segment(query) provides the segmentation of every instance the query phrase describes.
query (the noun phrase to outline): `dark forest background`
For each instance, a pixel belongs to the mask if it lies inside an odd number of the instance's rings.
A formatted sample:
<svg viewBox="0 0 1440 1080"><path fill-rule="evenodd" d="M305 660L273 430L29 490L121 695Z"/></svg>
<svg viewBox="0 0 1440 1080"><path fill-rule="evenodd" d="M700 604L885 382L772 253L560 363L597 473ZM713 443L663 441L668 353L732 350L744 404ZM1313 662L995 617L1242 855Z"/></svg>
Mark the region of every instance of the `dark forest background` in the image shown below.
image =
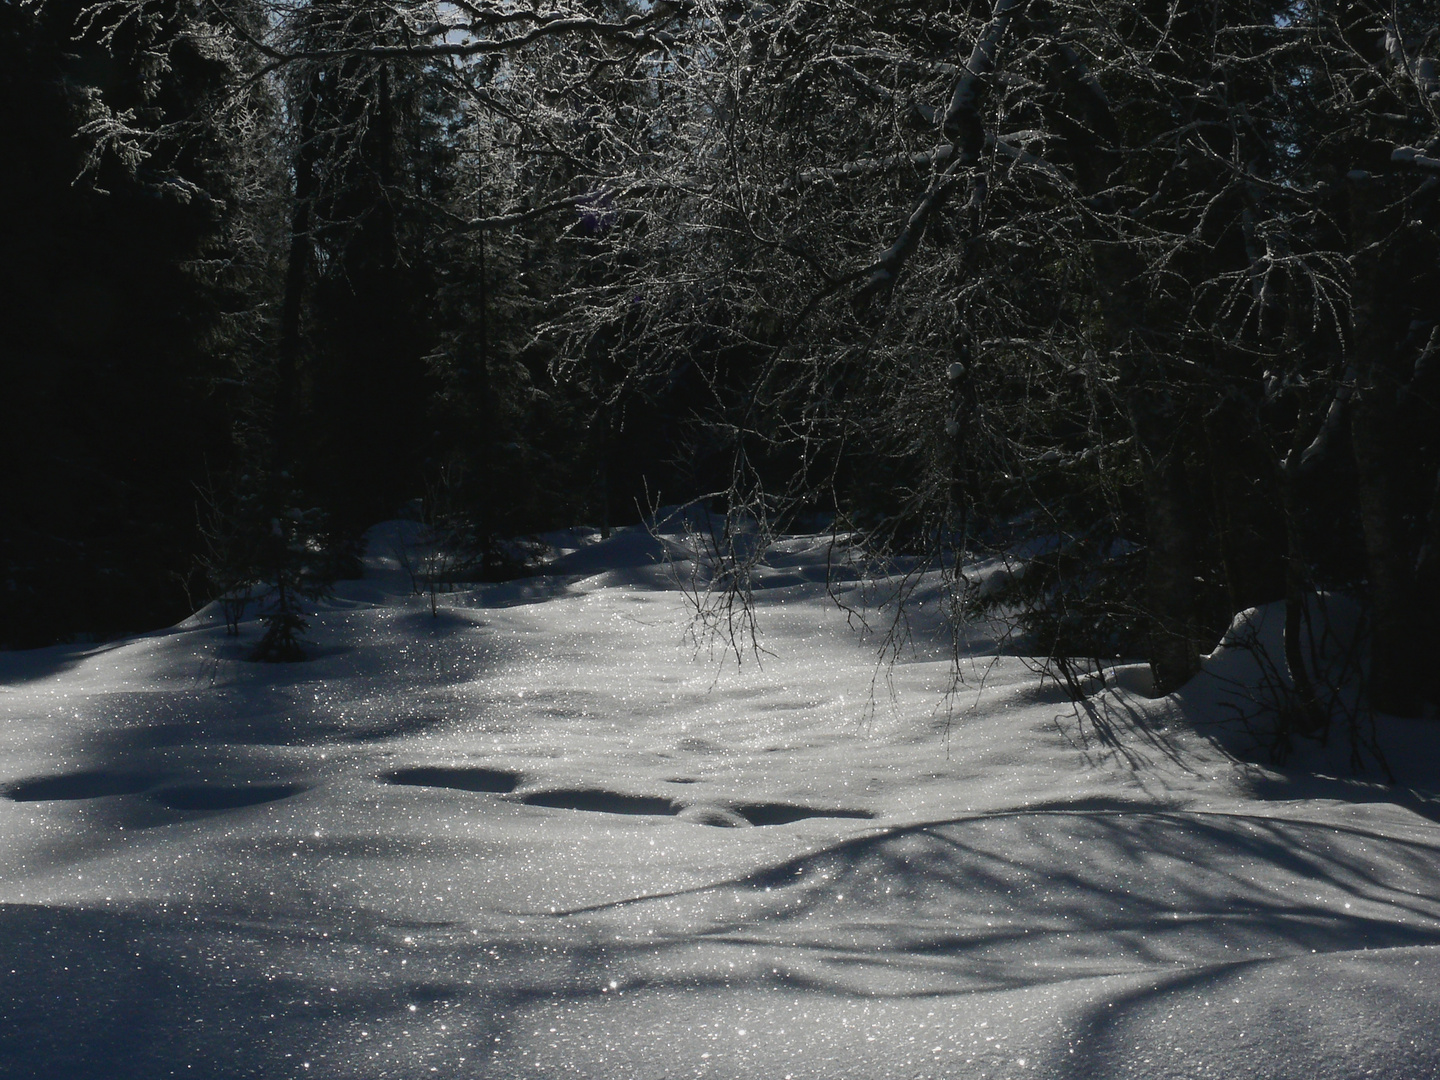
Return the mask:
<svg viewBox="0 0 1440 1080"><path fill-rule="evenodd" d="M1 336L0 645L21 649L169 625L203 602L270 588L262 657L297 659L305 600L356 569L356 542L370 524L408 512L444 535L450 579L488 580L528 571L511 538L584 520L609 529L660 503L702 499L726 522L712 539L738 590L756 547L741 534L828 523L867 551L949 574L953 618L1000 607L1017 615L1025 647L1069 674L1125 656L1149 659L1161 690L1184 683L1239 610L1284 601L1286 690L1276 740L1325 731L1336 695L1311 657L1316 599L1349 597L1361 610L1364 689L1378 709L1414 715L1440 696L1431 674L1440 634L1440 28L1429 0L966 0L872 4L561 0L545 5L314 0L0 0L0 283L8 311ZM999 594L969 589L959 553L1025 551L1028 561Z"/></svg>

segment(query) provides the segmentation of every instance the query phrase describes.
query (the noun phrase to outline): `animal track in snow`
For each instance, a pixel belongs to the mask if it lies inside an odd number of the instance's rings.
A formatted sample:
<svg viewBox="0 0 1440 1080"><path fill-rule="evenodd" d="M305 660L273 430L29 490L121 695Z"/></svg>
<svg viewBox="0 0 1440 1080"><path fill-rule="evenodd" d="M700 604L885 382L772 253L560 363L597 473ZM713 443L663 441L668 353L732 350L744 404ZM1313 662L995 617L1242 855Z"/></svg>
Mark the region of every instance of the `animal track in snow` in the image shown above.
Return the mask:
<svg viewBox="0 0 1440 1080"><path fill-rule="evenodd" d="M168 773L109 770L88 770L74 773L28 779L9 786L3 793L13 801L76 801L128 795L142 795L149 801L174 810L191 811L209 811L233 809L275 801L304 790L303 785L287 783L247 784L214 784L203 782L167 783L175 777Z"/></svg>
<svg viewBox="0 0 1440 1080"><path fill-rule="evenodd" d="M590 812L633 815L674 816L682 807L667 797L626 794L591 788L571 789L552 789L525 793L519 800L526 805ZM394 770L383 775L392 784L450 788L479 792L508 793L514 791L522 778L517 773L480 767L412 767Z"/></svg>
<svg viewBox="0 0 1440 1080"><path fill-rule="evenodd" d="M524 796L522 801L529 805L594 812L619 814L677 816L689 822L719 827L735 827L781 825L812 818L838 818L869 819L875 816L871 811L844 809L825 809L786 803L710 803L682 804L665 797L624 794L595 789L572 789L537 792Z"/></svg>
<svg viewBox="0 0 1440 1080"><path fill-rule="evenodd" d="M190 811L210 811L234 809L276 801L305 790L300 784L217 785L194 783L161 788L146 796L151 801L172 809Z"/></svg>
<svg viewBox="0 0 1440 1080"><path fill-rule="evenodd" d="M524 796L522 800L527 805L615 814L675 816L682 808L667 797L631 795L596 789L563 789L535 792Z"/></svg>
<svg viewBox="0 0 1440 1080"><path fill-rule="evenodd" d="M514 790L520 782L520 775L512 772L481 767L434 767L419 766L394 770L385 774L383 778L391 784L399 785L449 788L475 792L508 793Z"/></svg>
<svg viewBox="0 0 1440 1080"><path fill-rule="evenodd" d="M584 812L644 816L679 816L683 821L718 827L740 827L781 825L813 818L871 819L875 816L871 811L836 808L821 808L782 802L731 803L727 802L679 802L667 796L629 794L597 788L567 788L524 792L518 799L525 805ZM468 791L507 794L516 790L522 778L518 773L480 767L438 767L419 766L397 769L381 775L390 784L450 788ZM689 778L670 779L668 783L687 784L699 782Z"/></svg>
<svg viewBox="0 0 1440 1080"><path fill-rule="evenodd" d="M873 812L862 810L838 809L823 809L793 804L767 802L734 804L733 810L754 826L781 825L812 818L837 818L870 819L875 816Z"/></svg>
<svg viewBox="0 0 1440 1080"><path fill-rule="evenodd" d="M726 805L701 803L688 806L679 813L679 819L690 823L714 827L735 828L749 828L752 823Z"/></svg>
<svg viewBox="0 0 1440 1080"><path fill-rule="evenodd" d="M167 774L108 770L89 770L74 773L31 778L9 786L3 794L16 802L63 800L85 800L118 795L141 794L156 786L167 778Z"/></svg>

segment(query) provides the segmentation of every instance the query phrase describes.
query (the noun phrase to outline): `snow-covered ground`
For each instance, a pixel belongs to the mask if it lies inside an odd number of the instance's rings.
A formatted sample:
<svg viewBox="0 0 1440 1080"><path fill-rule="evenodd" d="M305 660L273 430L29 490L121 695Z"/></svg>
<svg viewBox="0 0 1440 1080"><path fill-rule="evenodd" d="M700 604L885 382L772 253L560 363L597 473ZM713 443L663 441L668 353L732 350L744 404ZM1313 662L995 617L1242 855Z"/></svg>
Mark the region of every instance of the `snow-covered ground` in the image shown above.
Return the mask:
<svg viewBox="0 0 1440 1080"><path fill-rule="evenodd" d="M551 575L446 595L435 619L390 552L403 525L376 530L366 580L346 583L311 623L317 658L298 665L255 665L213 611L166 631L107 645L0 655L0 951L0 1078L377 1077L815 1078L1386 1077L1440 1077L1440 725L1386 728L1400 785L1238 765L1211 740L1223 683L1210 674L1169 700L1148 700L1133 669L1078 709L1016 657L993 657L978 630L953 697L947 648L924 638L899 664L877 666L876 643L825 595L825 542L795 537L771 551L755 598L764 654L740 665L687 639L691 614L660 554L683 555L683 541L625 529L605 543L579 534Z"/></svg>

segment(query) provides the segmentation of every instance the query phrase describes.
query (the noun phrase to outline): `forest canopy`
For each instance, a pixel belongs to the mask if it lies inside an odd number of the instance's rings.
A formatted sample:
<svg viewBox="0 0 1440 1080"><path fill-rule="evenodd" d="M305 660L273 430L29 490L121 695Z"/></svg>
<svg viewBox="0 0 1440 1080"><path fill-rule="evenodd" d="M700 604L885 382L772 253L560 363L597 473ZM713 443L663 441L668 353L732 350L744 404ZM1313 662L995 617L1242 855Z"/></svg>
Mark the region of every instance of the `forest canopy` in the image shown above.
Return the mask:
<svg viewBox="0 0 1440 1080"><path fill-rule="evenodd" d="M1440 37L1431 0L981 0L947 3L307 0L6 0L0 7L0 124L5 125L3 272L15 314L4 338L1 643L15 648L160 624L255 577L302 596L345 572L363 529L416 503L471 552L466 571L482 578L520 572L501 539L586 517L607 528L659 502L706 498L717 512L773 530L823 520L867 551L951 568L954 618L990 605L1016 613L1030 651L1064 664L1146 658L1162 691L1185 683L1238 611L1283 600L1292 697L1281 735L1324 728L1329 703L1303 662L1310 597L1349 593L1366 611L1369 698L1377 709L1412 716L1438 695L1425 663L1440 644ZM982 597L966 587L966 553L1027 551L1007 590ZM274 658L286 658L296 626L275 625ZM747 547L724 550L742 583Z"/></svg>

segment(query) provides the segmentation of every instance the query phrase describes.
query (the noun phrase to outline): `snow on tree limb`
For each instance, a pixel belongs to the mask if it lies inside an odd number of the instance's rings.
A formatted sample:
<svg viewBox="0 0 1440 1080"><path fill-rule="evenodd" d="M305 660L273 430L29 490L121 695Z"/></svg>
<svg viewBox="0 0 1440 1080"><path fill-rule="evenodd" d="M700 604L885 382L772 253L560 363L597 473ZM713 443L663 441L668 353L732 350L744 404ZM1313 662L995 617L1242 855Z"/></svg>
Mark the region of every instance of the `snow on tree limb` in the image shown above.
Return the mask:
<svg viewBox="0 0 1440 1080"><path fill-rule="evenodd" d="M1414 147L1402 146L1394 149L1391 155L1391 161L1396 164L1408 166L1421 171L1440 174L1440 158L1430 156L1421 150Z"/></svg>
<svg viewBox="0 0 1440 1080"><path fill-rule="evenodd" d="M918 244L932 215L946 202L954 187L961 169L970 167L978 162L987 142L980 113L988 82L1003 40L1016 13L1023 9L1028 0L995 0L991 17L975 40L969 59L956 82L940 127L953 149L942 157L936 155L934 162L947 161L944 171L932 179L930 186L911 212L895 241L879 255L860 294L862 298L891 285Z"/></svg>

